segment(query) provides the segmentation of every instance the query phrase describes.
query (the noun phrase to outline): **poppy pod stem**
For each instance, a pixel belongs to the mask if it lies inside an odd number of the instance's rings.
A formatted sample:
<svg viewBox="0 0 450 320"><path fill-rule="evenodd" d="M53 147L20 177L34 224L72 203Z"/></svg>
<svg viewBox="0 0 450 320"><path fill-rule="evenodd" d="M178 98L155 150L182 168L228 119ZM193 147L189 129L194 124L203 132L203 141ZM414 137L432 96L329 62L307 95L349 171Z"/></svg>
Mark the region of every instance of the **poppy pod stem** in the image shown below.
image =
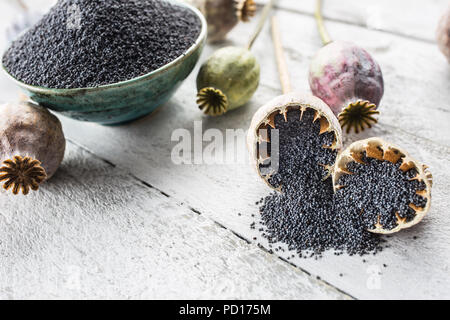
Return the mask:
<svg viewBox="0 0 450 320"><path fill-rule="evenodd" d="M24 11L28 11L29 8L28 7L23 0L16 0L19 5Z"/></svg>
<svg viewBox="0 0 450 320"><path fill-rule="evenodd" d="M281 38L281 34L280 32L278 19L274 15L272 18L272 35L275 51L277 64L279 72L279 75L283 93L284 94L288 93L292 91L292 87L290 79L286 61L283 49Z"/></svg>
<svg viewBox="0 0 450 320"><path fill-rule="evenodd" d="M277 0L270 0L265 6L262 13L257 26L254 32L250 38L247 47L248 50L250 50L262 30L263 27L268 16L276 1Z"/></svg>
<svg viewBox="0 0 450 320"><path fill-rule="evenodd" d="M324 24L324 23L322 15L322 5L321 7L322 1L320 0L316 0L315 17L318 26L318 30L324 46L325 45L326 45L332 41L326 28Z"/></svg>

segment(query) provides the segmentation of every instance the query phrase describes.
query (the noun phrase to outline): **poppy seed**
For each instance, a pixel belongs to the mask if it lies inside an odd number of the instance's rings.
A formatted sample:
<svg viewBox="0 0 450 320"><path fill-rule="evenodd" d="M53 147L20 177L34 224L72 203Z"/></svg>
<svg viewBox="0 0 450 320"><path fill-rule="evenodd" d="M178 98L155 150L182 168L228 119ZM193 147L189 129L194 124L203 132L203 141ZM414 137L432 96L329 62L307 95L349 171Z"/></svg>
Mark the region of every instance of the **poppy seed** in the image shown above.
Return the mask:
<svg viewBox="0 0 450 320"><path fill-rule="evenodd" d="M393 163L389 161L369 158L363 152L361 160L365 163L351 162L347 164L347 170L353 173L340 176L337 185L346 186L338 190L335 195L336 205L342 208L350 208L360 213L361 220L367 229L374 229L377 223L381 224L384 229L391 230L398 226L398 219L405 219L405 222L410 222L416 216L416 212L410 206L411 203L420 208L424 208L427 202L427 199L415 193L419 190L424 190L426 187L424 181L412 180L417 174L417 170L413 169L403 172L400 168L402 162Z"/></svg>

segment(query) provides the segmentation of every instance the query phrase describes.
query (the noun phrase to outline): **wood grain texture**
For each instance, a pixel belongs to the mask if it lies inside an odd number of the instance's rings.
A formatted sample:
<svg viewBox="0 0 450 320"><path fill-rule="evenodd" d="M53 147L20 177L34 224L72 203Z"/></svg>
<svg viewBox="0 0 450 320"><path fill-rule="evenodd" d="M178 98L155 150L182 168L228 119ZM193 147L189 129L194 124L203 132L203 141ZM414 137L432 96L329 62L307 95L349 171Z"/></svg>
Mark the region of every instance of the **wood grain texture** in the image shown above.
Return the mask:
<svg viewBox="0 0 450 320"><path fill-rule="evenodd" d="M363 28L381 31L408 37L427 42L434 42L437 22L440 17L449 3L444 0L433 0L429 1L419 0L400 0L392 1L388 0L368 1L346 0L323 0L323 12L325 19L359 26ZM279 0L277 7L286 10L304 15L313 15L315 6L315 0ZM330 28L331 36L337 38L344 36ZM268 0L257 0L257 4L263 4Z"/></svg>
<svg viewBox="0 0 450 320"><path fill-rule="evenodd" d="M357 13L364 6L357 1L348 1L348 7L327 0L325 4L325 16L334 19L325 21L332 35L340 39L354 41L370 51L382 66L387 90L382 101L380 123L360 136L345 136L345 143L373 136L379 136L404 148L414 157L430 166L434 178L432 210L421 224L388 239L390 247L377 256L357 257L326 255L320 260L291 258L291 253L275 253L277 255L327 282L357 298L450 298L450 218L447 214L449 202L450 178L450 129L448 125L450 118L450 67L429 36L432 21L421 14L421 8L441 8L445 1L415 1L408 13L428 27L419 31L413 27L410 35L394 28L404 28L404 22L395 24L394 18L389 18L389 27L382 31L370 30L341 14L350 7ZM246 130L255 111L268 100L281 93L269 31L266 27L253 49L262 66L261 86L252 101L246 106L219 118L209 118L202 115L195 104L195 70L169 103L154 114L130 124L116 127L106 127L62 118L67 137L102 158L116 165L116 171L128 172L170 196L168 208L162 213L168 215L185 214L185 206L202 213L199 219L210 225L214 221L250 241L254 255L266 257L266 252L255 248L258 241L268 248L258 233L251 230L249 226L257 217L258 209L254 202L270 192L248 163L233 163L226 165L175 165L171 160L172 146L171 135L174 130L184 128L193 133L194 121L202 121L203 129L239 129ZM79 175L73 167L62 170L56 179L61 179L59 190L70 195L70 200L61 201L51 200L54 191L43 190L49 196L36 202L20 204L21 212L34 211L40 205L46 208L60 208L58 218L64 221L66 212L80 208L71 224L79 225L86 216L107 220L109 203L118 204L115 214L121 216L130 215L128 204L137 216L146 216L146 207L155 212L154 196L147 196L149 190L128 186L133 180L126 176L111 177L107 174L95 178L98 188L94 189L84 183L75 184L66 190L66 180ZM313 18L305 8L313 8L312 1L287 1L280 2L280 7L290 9L277 11L294 88L301 91L309 91L307 79L309 60L321 46ZM133 219L127 219L123 229L91 229L97 242L82 242L81 252L89 251L92 256L112 237L133 232ZM16 227L27 232L5 233L5 240L33 245L33 236L49 224L41 220L39 224ZM284 292L302 292L310 289L318 295L327 292L319 283L289 290L296 283L290 274L267 284L273 288L282 287ZM241 25L232 32L228 44L244 45L247 39L241 35L251 33L254 22ZM3 100L13 99L16 94L15 88L2 76L0 82ZM48 268L64 264L52 255L43 253L38 260ZM182 281L203 291L206 287L200 283L204 278L186 276ZM116 194L111 187L122 184L126 186L125 193L130 200L122 202L123 194ZM402 7L391 2L382 6L381 2L372 1L372 5L399 11ZM151 225L153 230L171 230L165 221L161 220ZM207 262L214 257L214 248L208 246L201 254ZM198 231L197 222L188 224L180 218L178 225ZM66 237L76 242L76 234L63 230L58 233L61 238ZM231 290L216 297L239 296L238 291ZM141 251L147 252L140 245L132 252L139 256ZM203 60L216 48L209 46L204 54ZM93 190L103 189L102 197L97 198ZM73 249L67 250L72 259L78 259ZM118 247L115 252L127 256L127 252ZM289 269L286 262L277 261L281 267ZM237 236L229 235L230 241L239 242ZM174 297L181 292L167 292L167 296ZM167 268L176 267L167 259ZM230 276L230 286L238 283ZM31 270L22 267L23 272L29 274ZM240 246L232 250L239 252L243 250ZM46 237L54 236L52 232L46 232ZM165 277L161 270L159 282ZM94 164L86 164L86 171L90 168ZM143 227L142 232L146 234L150 231ZM147 258L156 253L148 251ZM303 277L297 268L296 276ZM143 202L143 207L134 205ZM95 292L86 291L86 296ZM21 251L13 250L17 256ZM31 288L29 295L36 291Z"/></svg>
<svg viewBox="0 0 450 320"><path fill-rule="evenodd" d="M167 197L85 151L69 143L65 161L55 177L43 186L41 191L25 198L14 196L1 191L0 228L0 299L64 298L135 299L161 299L174 298L197 299L217 298L230 299L298 299L349 298L333 288L323 284L299 270L237 237L231 232Z"/></svg>

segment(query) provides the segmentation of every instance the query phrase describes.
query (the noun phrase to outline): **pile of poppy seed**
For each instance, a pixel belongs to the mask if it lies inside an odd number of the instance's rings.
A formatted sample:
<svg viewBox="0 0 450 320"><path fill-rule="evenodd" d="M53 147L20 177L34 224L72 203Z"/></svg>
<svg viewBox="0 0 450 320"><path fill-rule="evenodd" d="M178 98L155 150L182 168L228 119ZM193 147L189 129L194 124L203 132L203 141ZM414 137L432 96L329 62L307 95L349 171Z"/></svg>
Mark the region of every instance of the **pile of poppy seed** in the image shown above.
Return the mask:
<svg viewBox="0 0 450 320"><path fill-rule="evenodd" d="M319 134L320 128L319 121L313 122L314 112L311 108L306 110L300 120L300 111L289 111L287 117L287 123L282 115L276 115L274 124L279 131L279 170L268 180L274 187L281 187L282 192L274 192L261 200L260 215L260 222L251 224L253 229L259 229L270 244L283 243L291 250L296 251L300 257L320 256L325 251L334 249L334 254L339 255L345 252L351 255L362 255L382 251L384 240L377 235L367 231L367 224L365 220L361 219L358 207L351 204L350 197L344 197L347 201L341 201L342 197L335 197L331 180L324 166L334 164L337 152L323 146L330 146L334 139L334 133Z"/></svg>
<svg viewBox="0 0 450 320"><path fill-rule="evenodd" d="M166 1L154 0L59 0L57 4L33 27L13 43L3 57L3 65L10 74L24 83L51 88L78 88L95 87L132 79L155 70L181 56L198 38L201 28L201 22L193 11Z"/></svg>

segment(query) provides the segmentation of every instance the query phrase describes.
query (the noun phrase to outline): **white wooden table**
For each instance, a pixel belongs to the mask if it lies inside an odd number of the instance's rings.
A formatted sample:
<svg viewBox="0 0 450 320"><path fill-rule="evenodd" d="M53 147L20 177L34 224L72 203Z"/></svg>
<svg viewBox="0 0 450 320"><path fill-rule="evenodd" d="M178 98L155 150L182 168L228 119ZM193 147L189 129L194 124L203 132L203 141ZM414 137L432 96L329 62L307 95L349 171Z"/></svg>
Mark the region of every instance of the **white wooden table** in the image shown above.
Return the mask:
<svg viewBox="0 0 450 320"><path fill-rule="evenodd" d="M65 159L58 173L36 193L24 198L0 192L0 298L138 298L248 298L299 299L320 298L342 299L355 298L450 298L450 133L450 67L434 43L434 33L438 18L449 1L409 0L389 1L326 0L324 4L324 13L330 33L336 39L351 40L368 49L382 66L386 86L379 125L360 136L346 136L346 144L360 138L380 136L403 147L417 158L430 166L434 177L432 210L422 223L389 239L390 248L375 256L357 257L326 255L320 260L288 258L292 253L269 252L256 246L261 237L249 227L259 212L255 202L270 192L250 166L237 163L225 165L175 165L171 160L173 130L184 128L193 132L194 121L202 121L204 129L246 129L254 112L266 101L281 92L267 25L253 49L262 66L261 86L249 105L219 118L206 118L195 105L195 70L171 100L156 113L130 124L112 127L80 122L61 117L68 143ZM307 77L309 60L321 45L312 14L314 7L314 0L280 0L277 11L280 21L286 53L295 89L309 92ZM243 45L255 24L256 18L252 23L239 25L230 35L228 44ZM0 102L17 99L18 89L2 74L0 78ZM16 12L8 1L1 1L0 6L2 30ZM32 0L28 4L42 8L48 5L48 0ZM217 47L207 46L203 60Z"/></svg>

